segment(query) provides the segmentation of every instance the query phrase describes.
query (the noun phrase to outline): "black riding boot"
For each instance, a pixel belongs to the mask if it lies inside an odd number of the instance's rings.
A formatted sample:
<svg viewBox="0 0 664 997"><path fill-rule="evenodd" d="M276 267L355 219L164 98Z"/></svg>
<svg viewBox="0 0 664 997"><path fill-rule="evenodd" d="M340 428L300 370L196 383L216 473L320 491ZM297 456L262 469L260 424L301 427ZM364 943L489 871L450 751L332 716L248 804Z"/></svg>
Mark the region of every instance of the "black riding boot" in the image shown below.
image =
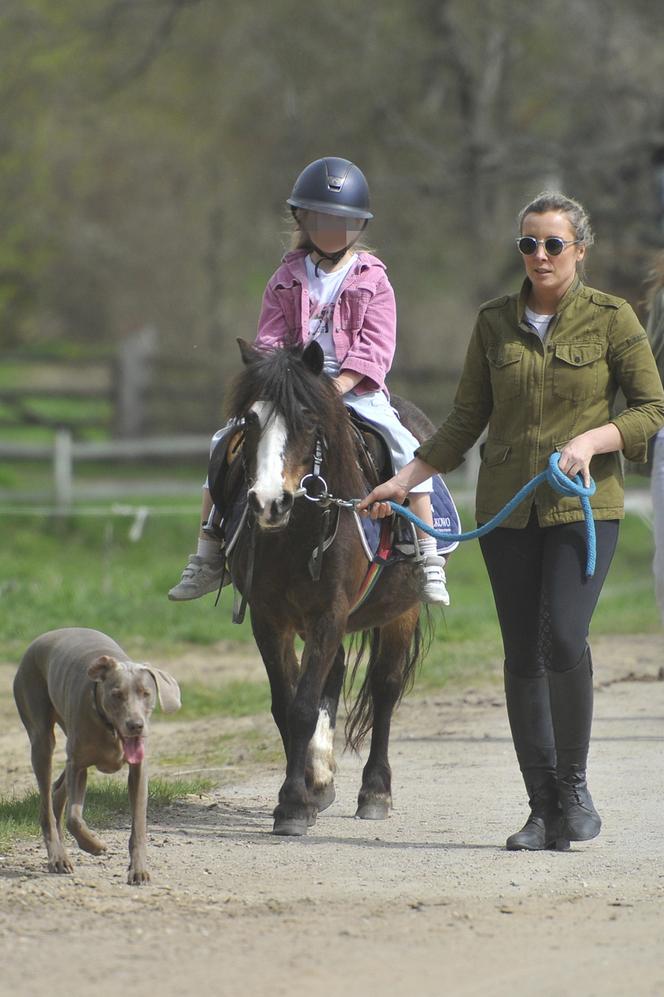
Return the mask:
<svg viewBox="0 0 664 997"><path fill-rule="evenodd" d="M586 649L578 664L571 669L561 672L549 671L549 689L556 748L558 791L564 822L564 832L569 839L576 841L588 840L598 835L601 827L601 820L594 806L586 781L586 767L593 711L592 665L590 649Z"/></svg>
<svg viewBox="0 0 664 997"><path fill-rule="evenodd" d="M560 818L556 780L556 755L550 708L547 675L523 676L504 670L507 709L514 745L529 799L531 813L523 828L509 837L506 843L507 850L534 850L553 849L566 850L570 843L561 835Z"/></svg>

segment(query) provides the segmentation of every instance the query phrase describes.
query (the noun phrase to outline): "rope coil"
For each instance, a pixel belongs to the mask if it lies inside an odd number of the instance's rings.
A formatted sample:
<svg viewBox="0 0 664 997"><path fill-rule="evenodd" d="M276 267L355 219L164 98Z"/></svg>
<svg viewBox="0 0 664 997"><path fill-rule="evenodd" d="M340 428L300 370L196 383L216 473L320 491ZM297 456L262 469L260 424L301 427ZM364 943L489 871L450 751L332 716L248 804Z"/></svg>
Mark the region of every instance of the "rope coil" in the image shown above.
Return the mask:
<svg viewBox="0 0 664 997"><path fill-rule="evenodd" d="M424 532L436 539L462 542L483 536L501 524L527 496L545 481L556 491L566 497L579 497L583 511L586 530L586 548L587 552L586 577L592 577L595 571L596 561L596 541L595 526L589 499L596 491L596 485L592 477L588 488L584 484L580 473L572 479L559 470L560 453L554 452L550 456L547 468L534 477L515 494L502 510L486 523L474 530L458 534L454 534L436 530L417 517L407 508L392 501L388 502L394 512L412 522Z"/></svg>

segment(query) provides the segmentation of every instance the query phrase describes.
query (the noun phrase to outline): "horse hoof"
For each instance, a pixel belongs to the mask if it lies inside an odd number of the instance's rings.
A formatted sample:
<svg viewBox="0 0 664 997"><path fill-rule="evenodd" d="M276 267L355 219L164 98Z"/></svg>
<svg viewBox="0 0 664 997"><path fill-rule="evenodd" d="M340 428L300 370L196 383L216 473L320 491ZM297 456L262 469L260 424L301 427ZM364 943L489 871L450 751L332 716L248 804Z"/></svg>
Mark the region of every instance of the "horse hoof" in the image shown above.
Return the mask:
<svg viewBox="0 0 664 997"><path fill-rule="evenodd" d="M296 817L276 817L274 821L273 834L284 836L301 836L306 835L308 827L311 826L307 817L302 818Z"/></svg>
<svg viewBox="0 0 664 997"><path fill-rule="evenodd" d="M333 781L309 794L312 802L315 806L319 813L328 808L336 800L336 794Z"/></svg>
<svg viewBox="0 0 664 997"><path fill-rule="evenodd" d="M364 820L386 820L389 816L389 805L383 801L370 800L360 803L354 817Z"/></svg>

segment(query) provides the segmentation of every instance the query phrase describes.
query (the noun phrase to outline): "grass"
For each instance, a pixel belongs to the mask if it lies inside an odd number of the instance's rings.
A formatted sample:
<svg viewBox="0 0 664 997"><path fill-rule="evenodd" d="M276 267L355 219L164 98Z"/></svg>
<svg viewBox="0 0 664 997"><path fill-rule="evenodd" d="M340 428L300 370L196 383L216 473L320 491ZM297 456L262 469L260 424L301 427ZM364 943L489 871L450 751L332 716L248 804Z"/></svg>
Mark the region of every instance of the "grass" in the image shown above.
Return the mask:
<svg viewBox="0 0 664 997"><path fill-rule="evenodd" d="M0 545L0 660L18 662L28 643L41 632L63 626L86 626L110 632L136 659L159 661L160 651L172 657L193 644L203 647L226 641L229 650L254 647L249 621L238 627L231 623L232 592L226 588L216 609L212 597L183 604L169 603L165 594L179 575L196 534L197 506L192 502L190 514L149 516L138 541L129 539L131 520L108 511L104 517L75 516L64 521L49 517L2 516L4 543ZM447 566L452 605L444 614L435 611L433 644L419 675L415 690L434 690L450 685L497 681L501 672L502 650L492 596L478 543L463 544ZM592 634L656 633L660 627L651 578L652 536L648 526L637 516L628 516L623 524L616 556L594 617ZM183 708L172 719L188 721L214 716L239 718L266 714L269 709L268 681L214 681L182 683ZM244 724L241 729L216 735L202 747L159 759L162 765L176 769L231 766L248 761L266 764L282 758L279 739ZM91 825L103 827L128 813L125 780L92 779L85 806ZM0 799L0 850L18 836L38 833L36 793L19 800ZM214 783L204 779L153 780L150 784L150 806L162 807L187 794L203 792ZM0 720L15 716L11 695L0 697ZM155 511L168 500L150 500ZM472 515L465 513L464 523L472 523Z"/></svg>
<svg viewBox="0 0 664 997"><path fill-rule="evenodd" d="M201 683L180 683L182 707L176 714L171 714L172 719L183 720L191 720L214 715L220 715L236 718L255 715L269 711L270 707L269 689L266 682L249 682L237 680L218 686L208 686ZM166 714L163 719L169 719Z"/></svg>
<svg viewBox="0 0 664 997"><path fill-rule="evenodd" d="M138 542L128 537L132 520L110 513L103 517L70 519L2 517L3 534L12 540L0 546L0 655L14 661L37 634L60 626L84 626L108 631L137 657L146 651L155 658L161 648L171 651L184 644L209 645L219 641L254 644L248 620L238 627L231 622L232 589L224 589L219 605L215 609L213 596L186 603L169 603L165 594L177 579L196 535L197 511L194 504L190 515L149 516ZM492 595L477 542L463 544L454 554L447 569L453 605L443 615L435 612L435 639L422 677L428 683L441 682L465 661L481 661L494 655L500 644ZM651 568L652 534L639 517L628 516L622 526L617 553L593 620L593 634L656 632L660 624L654 597ZM233 692L240 697L240 683Z"/></svg>
<svg viewBox="0 0 664 997"><path fill-rule="evenodd" d="M127 820L129 814L126 782L105 780L90 786L87 791L85 805L85 818L92 828L111 827L120 817ZM39 836L39 796L35 791L19 799L0 798L0 851L7 849L16 838ZM205 793L215 785L210 779L181 779L168 780L155 778L149 781L149 808L153 810L165 808L188 795Z"/></svg>

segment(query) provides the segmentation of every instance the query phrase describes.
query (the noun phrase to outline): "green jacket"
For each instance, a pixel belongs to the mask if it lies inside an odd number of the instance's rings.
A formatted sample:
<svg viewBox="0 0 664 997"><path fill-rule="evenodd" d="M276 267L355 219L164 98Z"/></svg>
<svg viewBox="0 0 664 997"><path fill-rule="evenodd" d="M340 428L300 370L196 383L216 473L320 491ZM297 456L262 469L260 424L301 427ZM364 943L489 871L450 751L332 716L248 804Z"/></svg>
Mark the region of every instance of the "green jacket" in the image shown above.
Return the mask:
<svg viewBox="0 0 664 997"><path fill-rule="evenodd" d="M613 422L623 437L625 459L637 462L646 461L648 440L664 422L664 392L648 340L631 307L624 300L587 287L577 279L564 296L543 343L523 318L530 282L526 279L520 293L493 299L480 308L451 413L433 436L418 448L415 454L444 473L456 468L488 424L488 436L484 443L476 497L476 519L483 523L499 512L523 485L546 467L551 453L582 432ZM598 488L591 501L596 520L624 517L623 480L620 453L595 455L590 470ZM505 526L518 528L526 526L534 500L540 524L547 526L583 519L579 499L562 497L545 482L504 521ZM618 389L622 390L627 407L614 417L613 405Z"/></svg>

